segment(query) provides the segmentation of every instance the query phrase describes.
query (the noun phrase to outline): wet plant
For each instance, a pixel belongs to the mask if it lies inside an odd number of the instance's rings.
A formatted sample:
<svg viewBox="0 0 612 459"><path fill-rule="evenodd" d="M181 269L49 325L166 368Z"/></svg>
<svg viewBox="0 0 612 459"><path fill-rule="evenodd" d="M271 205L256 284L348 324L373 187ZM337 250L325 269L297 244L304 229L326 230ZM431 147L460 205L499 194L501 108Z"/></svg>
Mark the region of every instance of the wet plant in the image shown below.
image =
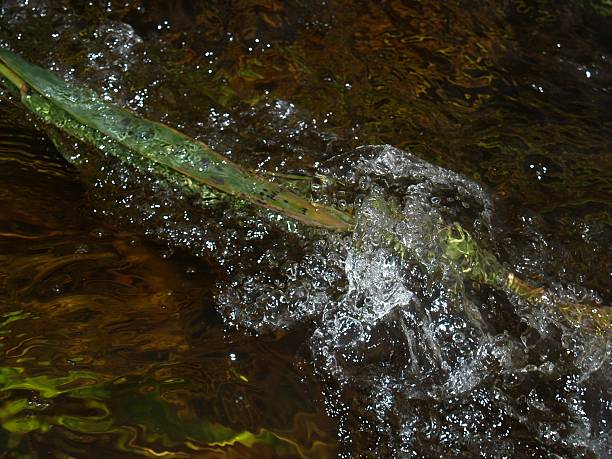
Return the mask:
<svg viewBox="0 0 612 459"><path fill-rule="evenodd" d="M118 159L129 165L157 175L178 188L197 193L203 201L221 199L227 196L238 202L247 201L308 225L335 231L348 232L354 228L353 217L347 213L329 206L311 202L299 193L306 194L311 178L284 174L269 174L287 183L290 187L284 187L242 167L217 153L207 146L163 124L142 118L126 109L105 101L92 90L63 81L52 72L30 63L6 49L0 49L0 74L5 85L38 120L61 152L67 151L64 145L67 138L74 138ZM493 254L480 248L468 231L455 222L440 232L438 240L447 260L458 268L465 278L507 291L534 305L555 304L572 324L587 326L599 334L609 335L612 315L608 307L565 302L551 294L543 287L533 286L502 266ZM406 255L407 247L392 235L388 235L387 241L402 260ZM78 161L66 153L66 158L78 166Z"/></svg>
<svg viewBox="0 0 612 459"><path fill-rule="evenodd" d="M30 63L3 48L0 52L0 72L8 87L35 116L46 125L52 139L59 145L65 135L93 146L132 166L156 173L180 188L196 192L204 199L210 199L217 191L261 206L311 226L344 231L349 230L353 223L350 215L332 208L314 203L234 163L203 144L167 126L137 116L133 112L102 100L94 91L64 82L50 71Z"/></svg>

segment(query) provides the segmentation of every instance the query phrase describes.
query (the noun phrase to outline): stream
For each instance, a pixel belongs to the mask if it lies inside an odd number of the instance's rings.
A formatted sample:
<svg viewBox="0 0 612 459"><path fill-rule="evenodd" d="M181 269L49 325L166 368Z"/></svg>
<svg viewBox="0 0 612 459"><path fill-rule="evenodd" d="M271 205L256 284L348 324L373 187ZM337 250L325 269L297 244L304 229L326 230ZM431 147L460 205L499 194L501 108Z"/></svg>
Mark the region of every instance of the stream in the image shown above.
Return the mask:
<svg viewBox="0 0 612 459"><path fill-rule="evenodd" d="M612 458L611 334L569 319L553 300L538 306L508 291L474 281L446 258L439 236L457 222L506 269L544 289L549 298L607 308L612 304L612 159L612 9L605 0L436 2L263 1L155 2L8 0L0 2L0 44L76 83L87 85L105 98L201 140L234 161L254 170L312 176L312 198L354 214L356 225L352 233L334 233L290 223L255 206L221 201L207 204L164 183L163 179L76 143L59 152L35 120L4 89L0 93L0 457L13 458L194 458Z"/></svg>

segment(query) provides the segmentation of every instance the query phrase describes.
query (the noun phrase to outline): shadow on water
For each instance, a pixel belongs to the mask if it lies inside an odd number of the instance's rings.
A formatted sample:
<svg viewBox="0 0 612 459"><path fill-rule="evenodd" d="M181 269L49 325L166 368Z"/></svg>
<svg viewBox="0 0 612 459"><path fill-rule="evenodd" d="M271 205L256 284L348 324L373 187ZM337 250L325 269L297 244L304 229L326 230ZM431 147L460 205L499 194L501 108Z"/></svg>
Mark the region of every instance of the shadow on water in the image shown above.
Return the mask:
<svg viewBox="0 0 612 459"><path fill-rule="evenodd" d="M610 305L610 149L612 145L610 17L606 2L480 2L212 2L94 2L2 2L0 43L150 118L175 126L241 163L255 169L325 175L333 181L315 180L314 197L354 211L358 226L352 235L331 235L303 228L287 233L257 209L220 202L205 206L148 175L77 145L61 154L82 159L81 170L72 169L9 97L0 98L0 286L0 446L8 457L382 457L610 457L610 335L568 320L553 301L536 306L504 290L470 280L442 252L439 234L457 221L506 268L545 288L548 298L599 305Z"/></svg>

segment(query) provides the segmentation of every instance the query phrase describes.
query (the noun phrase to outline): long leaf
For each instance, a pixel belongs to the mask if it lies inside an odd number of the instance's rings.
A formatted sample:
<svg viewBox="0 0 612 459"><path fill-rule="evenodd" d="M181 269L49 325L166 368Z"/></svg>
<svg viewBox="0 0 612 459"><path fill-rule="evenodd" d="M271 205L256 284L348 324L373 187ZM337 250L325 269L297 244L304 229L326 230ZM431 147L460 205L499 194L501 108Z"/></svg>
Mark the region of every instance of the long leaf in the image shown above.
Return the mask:
<svg viewBox="0 0 612 459"><path fill-rule="evenodd" d="M142 118L130 111L101 99L99 95L90 89L65 82L52 72L30 63L6 49L0 49L0 73L11 90L19 92L21 102L39 118L67 134L116 156L121 160L138 167L153 167L176 182L187 184L193 189L203 186L211 187L229 195L246 200L312 226L343 231L349 231L353 225L351 216L338 210L311 202L250 171L243 168L217 153L206 145L162 124Z"/></svg>

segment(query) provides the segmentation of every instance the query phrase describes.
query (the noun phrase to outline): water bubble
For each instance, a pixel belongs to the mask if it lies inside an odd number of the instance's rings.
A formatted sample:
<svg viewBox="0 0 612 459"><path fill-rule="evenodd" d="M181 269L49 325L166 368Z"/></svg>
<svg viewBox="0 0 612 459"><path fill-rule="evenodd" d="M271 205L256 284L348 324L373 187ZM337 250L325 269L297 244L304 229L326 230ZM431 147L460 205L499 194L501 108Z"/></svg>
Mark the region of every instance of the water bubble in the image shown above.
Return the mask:
<svg viewBox="0 0 612 459"><path fill-rule="evenodd" d="M87 244L79 244L75 249L74 253L75 252L77 254L85 254L89 252L89 248Z"/></svg>
<svg viewBox="0 0 612 459"><path fill-rule="evenodd" d="M48 408L52 406L53 404L52 400L51 400L37 396L32 396L28 398L27 403L28 407L38 410L43 410Z"/></svg>

